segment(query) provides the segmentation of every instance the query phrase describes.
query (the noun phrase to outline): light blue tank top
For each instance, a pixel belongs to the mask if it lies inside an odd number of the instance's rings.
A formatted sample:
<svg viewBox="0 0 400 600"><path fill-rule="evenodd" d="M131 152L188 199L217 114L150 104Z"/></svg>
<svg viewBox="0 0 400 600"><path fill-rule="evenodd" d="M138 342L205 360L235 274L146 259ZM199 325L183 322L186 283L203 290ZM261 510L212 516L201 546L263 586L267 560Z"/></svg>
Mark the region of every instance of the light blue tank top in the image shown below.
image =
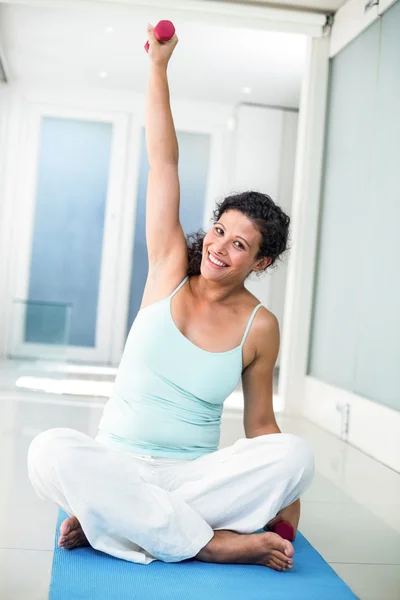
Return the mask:
<svg viewBox="0 0 400 600"><path fill-rule="evenodd" d="M105 407L99 428L99 441L118 446L133 453L161 457L191 460L217 450L220 437L220 426L224 400L234 391L241 377L242 369L242 348L257 310L262 304L255 307L250 317L240 345L226 352L211 352L201 349L186 338L175 325L171 312L171 299L188 279L188 275L170 296L140 310L131 328L117 374L112 394Z"/></svg>

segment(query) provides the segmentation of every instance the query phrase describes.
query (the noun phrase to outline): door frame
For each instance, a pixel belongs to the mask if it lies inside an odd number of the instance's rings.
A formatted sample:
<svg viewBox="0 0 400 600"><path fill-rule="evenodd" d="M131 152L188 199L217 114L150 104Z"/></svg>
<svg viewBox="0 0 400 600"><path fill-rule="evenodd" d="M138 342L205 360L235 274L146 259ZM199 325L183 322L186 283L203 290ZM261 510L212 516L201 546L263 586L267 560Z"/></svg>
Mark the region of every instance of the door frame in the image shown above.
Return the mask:
<svg viewBox="0 0 400 600"><path fill-rule="evenodd" d="M15 197L16 201L14 213L12 237L15 254L12 259L12 298L27 299L28 295L36 200L41 124L42 117L50 117L99 122L111 123L113 127L105 216L98 299L95 344L93 348L70 346L66 349L66 359L78 362L108 362L112 333L114 294L116 274L114 266L117 260L120 222L122 213L125 173L125 154L128 120L126 114L109 111L100 111L27 101L25 106L24 117L18 151L20 176L17 183ZM7 340L7 355L11 350L12 334L10 331ZM41 345L31 345L31 350L40 350ZM29 344L23 344L22 348L29 352Z"/></svg>

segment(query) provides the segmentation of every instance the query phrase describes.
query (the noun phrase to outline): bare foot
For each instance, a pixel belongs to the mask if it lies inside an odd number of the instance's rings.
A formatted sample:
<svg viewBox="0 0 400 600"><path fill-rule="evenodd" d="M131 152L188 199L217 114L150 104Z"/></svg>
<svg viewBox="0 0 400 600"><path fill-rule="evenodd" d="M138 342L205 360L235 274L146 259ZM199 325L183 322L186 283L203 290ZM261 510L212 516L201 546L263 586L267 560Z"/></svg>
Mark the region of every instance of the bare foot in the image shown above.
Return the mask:
<svg viewBox="0 0 400 600"><path fill-rule="evenodd" d="M283 539L277 534L270 532L263 534L255 534L259 535L261 546L261 553L259 559L255 564L264 565L279 571L290 569L293 567L293 563L294 549L291 542Z"/></svg>
<svg viewBox="0 0 400 600"><path fill-rule="evenodd" d="M71 516L63 521L60 527L60 536L58 542L58 546L67 549L73 549L77 547L88 546L90 545L86 537L78 520L75 516Z"/></svg>
<svg viewBox="0 0 400 600"><path fill-rule="evenodd" d="M293 566L294 549L291 543L272 532L268 532L260 534L240 534L226 530L216 530L212 539L198 554L195 558L205 562L228 563L254 564L266 566L278 571L285 571Z"/></svg>
<svg viewBox="0 0 400 600"><path fill-rule="evenodd" d="M264 530L268 530L281 521L287 521L293 526L294 530L294 536L292 542L295 538L297 530L300 517L300 499L295 501L295 502L279 511L274 519L273 519L264 526Z"/></svg>

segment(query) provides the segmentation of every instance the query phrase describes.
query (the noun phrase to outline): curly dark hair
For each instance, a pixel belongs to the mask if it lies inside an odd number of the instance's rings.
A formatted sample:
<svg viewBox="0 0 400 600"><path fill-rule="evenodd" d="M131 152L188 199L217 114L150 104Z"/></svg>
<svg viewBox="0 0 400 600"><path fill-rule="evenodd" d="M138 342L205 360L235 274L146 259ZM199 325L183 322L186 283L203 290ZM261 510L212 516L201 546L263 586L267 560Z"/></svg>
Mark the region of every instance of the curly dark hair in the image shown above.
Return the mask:
<svg viewBox="0 0 400 600"><path fill-rule="evenodd" d="M226 211L231 210L240 211L254 223L262 235L262 240L256 260L266 257L272 259L271 264L262 271L257 273L258 275L274 265L279 257L288 250L290 217L267 195L256 191L247 191L242 193L231 195L219 202L213 213L213 223L217 222ZM200 267L202 258L203 242L206 232L200 230L196 232L186 235L186 241L188 257L188 275L191 276L200 274Z"/></svg>

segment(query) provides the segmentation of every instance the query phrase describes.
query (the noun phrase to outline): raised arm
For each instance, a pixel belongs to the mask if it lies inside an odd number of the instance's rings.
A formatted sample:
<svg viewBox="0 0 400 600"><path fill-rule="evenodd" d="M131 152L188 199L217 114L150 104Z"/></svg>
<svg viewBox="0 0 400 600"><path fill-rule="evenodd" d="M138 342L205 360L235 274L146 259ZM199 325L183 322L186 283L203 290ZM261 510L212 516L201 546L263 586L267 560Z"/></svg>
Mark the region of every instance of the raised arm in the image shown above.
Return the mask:
<svg viewBox="0 0 400 600"><path fill-rule="evenodd" d="M169 42L161 43L157 41L150 25L148 32L150 46L148 54L151 62L147 94L146 117L146 140L150 169L148 181L146 208L146 235L149 263L149 272L163 268L173 258L175 266L183 276L186 274L187 264L186 245L183 231L179 221L180 187L178 173L178 163L179 155L177 139L170 104L170 98L167 74L168 62L178 41L176 34Z"/></svg>

